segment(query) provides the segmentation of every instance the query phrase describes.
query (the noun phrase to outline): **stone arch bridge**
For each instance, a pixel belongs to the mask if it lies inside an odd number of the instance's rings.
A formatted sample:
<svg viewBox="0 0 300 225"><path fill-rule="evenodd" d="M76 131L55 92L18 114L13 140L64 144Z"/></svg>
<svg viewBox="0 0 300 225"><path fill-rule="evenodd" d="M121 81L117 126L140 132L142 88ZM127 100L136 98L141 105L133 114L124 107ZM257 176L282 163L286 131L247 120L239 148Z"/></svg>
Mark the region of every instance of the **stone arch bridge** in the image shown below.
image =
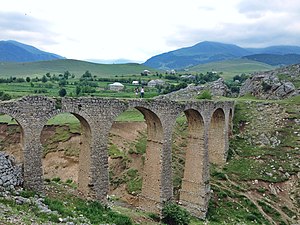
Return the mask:
<svg viewBox="0 0 300 225"><path fill-rule="evenodd" d="M61 113L71 113L79 119L82 129L82 149L79 156L78 189L85 194L103 203L107 203L107 198L109 187L108 156L108 139L111 126L118 115L130 108L136 108L143 114L147 125L147 144L143 176L143 182L142 191L139 197L139 204L142 209L152 212L160 213L163 203L173 199L171 156L172 137L173 129L177 117L184 112L188 122L188 144L187 148L184 175L180 192L180 201L183 207L199 218L204 218L207 211L210 193L209 176L209 162L222 165L226 160L228 148L228 136L230 132L234 106L234 102L226 101L221 102L205 101L190 101L178 102L166 100L132 99L114 99L89 97L83 98L70 98L54 99L42 96L28 96L17 100L0 102L0 113L9 115L17 121L21 128L21 140L24 162L24 187L43 193L43 180L41 133L43 128L49 119Z"/></svg>

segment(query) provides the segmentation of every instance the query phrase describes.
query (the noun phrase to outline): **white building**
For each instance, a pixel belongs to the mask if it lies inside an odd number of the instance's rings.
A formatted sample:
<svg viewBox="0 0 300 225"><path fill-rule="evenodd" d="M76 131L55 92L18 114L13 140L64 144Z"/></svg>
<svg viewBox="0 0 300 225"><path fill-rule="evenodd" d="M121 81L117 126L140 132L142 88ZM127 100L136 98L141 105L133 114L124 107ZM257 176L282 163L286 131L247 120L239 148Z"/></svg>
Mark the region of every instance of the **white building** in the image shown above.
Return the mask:
<svg viewBox="0 0 300 225"><path fill-rule="evenodd" d="M142 74L146 76L152 73L150 71L145 69L142 73Z"/></svg>
<svg viewBox="0 0 300 225"><path fill-rule="evenodd" d="M139 85L139 81L132 81L132 84L135 85Z"/></svg>
<svg viewBox="0 0 300 225"><path fill-rule="evenodd" d="M154 80L149 81L147 85L149 86L147 87L155 87L156 85L163 86L165 85L165 81L158 79Z"/></svg>
<svg viewBox="0 0 300 225"><path fill-rule="evenodd" d="M112 84L109 84L109 90L119 91L124 89L124 85L118 82L116 82Z"/></svg>

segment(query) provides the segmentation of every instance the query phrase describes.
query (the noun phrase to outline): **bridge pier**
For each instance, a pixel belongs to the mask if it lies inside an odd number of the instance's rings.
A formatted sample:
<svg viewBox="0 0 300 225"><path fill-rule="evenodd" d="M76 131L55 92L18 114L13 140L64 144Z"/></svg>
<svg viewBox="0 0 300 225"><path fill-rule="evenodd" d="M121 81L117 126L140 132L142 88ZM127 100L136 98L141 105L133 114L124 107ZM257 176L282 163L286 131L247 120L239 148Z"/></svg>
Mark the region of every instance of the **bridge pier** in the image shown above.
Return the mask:
<svg viewBox="0 0 300 225"><path fill-rule="evenodd" d="M24 187L28 189L42 193L44 191L42 161L43 152L40 140L39 130L37 130L33 127L29 128L30 127L26 127L24 130L24 147L23 151L24 157Z"/></svg>

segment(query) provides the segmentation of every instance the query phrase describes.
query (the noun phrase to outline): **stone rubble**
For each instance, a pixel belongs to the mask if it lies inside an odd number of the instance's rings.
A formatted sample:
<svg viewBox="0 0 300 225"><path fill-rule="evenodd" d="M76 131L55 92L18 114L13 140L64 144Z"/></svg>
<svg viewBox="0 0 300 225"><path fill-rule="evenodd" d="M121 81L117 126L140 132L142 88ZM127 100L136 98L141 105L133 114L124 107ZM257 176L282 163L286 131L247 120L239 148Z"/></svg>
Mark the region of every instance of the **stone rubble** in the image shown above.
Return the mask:
<svg viewBox="0 0 300 225"><path fill-rule="evenodd" d="M13 157L9 155L4 152L0 152L0 189L9 190L13 190L18 186L22 186L23 182L22 165L16 165L14 157Z"/></svg>
<svg viewBox="0 0 300 225"><path fill-rule="evenodd" d="M204 85L194 86L196 85L190 85L187 87L183 89L163 95L157 96L156 99L161 99L180 100L188 100L195 99L202 91L207 90L214 96L225 96L230 95L230 91L226 84L225 83L223 78L219 78L219 79L213 82L208 83Z"/></svg>

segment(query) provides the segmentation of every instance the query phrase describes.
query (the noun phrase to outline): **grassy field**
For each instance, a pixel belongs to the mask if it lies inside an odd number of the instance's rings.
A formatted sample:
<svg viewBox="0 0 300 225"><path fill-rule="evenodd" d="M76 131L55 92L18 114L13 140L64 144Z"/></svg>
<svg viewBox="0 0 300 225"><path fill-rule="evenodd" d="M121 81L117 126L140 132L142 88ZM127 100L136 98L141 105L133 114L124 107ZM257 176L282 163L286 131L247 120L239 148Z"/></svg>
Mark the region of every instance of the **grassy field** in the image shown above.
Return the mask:
<svg viewBox="0 0 300 225"><path fill-rule="evenodd" d="M0 78L7 80L0 82L0 91L9 94L13 99L27 95L43 95L51 97L57 97L60 89L65 87L68 97L87 96L109 97L122 98L135 98L134 90L137 86L132 85L132 80L137 80L146 85L150 80L157 79L162 79L169 85L177 85L183 82L193 83L193 80L187 81L183 81L179 78L182 74L178 73L172 78L168 78L164 71L160 71L146 67L141 64L132 63L124 64L99 64L76 60L65 59L61 60L45 61L26 63L0 63ZM256 71L270 70L275 67L245 59L238 59L200 65L190 68L190 73L201 73L205 74L210 71L217 71L224 79L229 81L233 76ZM92 81L96 86L93 86L96 91L90 92L80 93L80 95L76 95L76 87L85 81L88 82ZM158 95L165 90L145 87L145 98L151 98ZM108 90L108 84L118 81L125 85L124 91L114 91ZM63 86L60 82L65 78L63 77L67 70L69 75L66 82ZM82 80L83 76L88 70L91 74L90 79ZM145 69L150 70L151 74L144 76L140 75ZM18 79L25 79L30 76L30 82L19 82ZM48 81L42 83L41 79L47 75ZM11 83L6 83L9 79Z"/></svg>
<svg viewBox="0 0 300 225"><path fill-rule="evenodd" d="M150 70L152 74L159 73L165 73L162 71L147 67L141 64L134 63L120 64L101 64L69 59L64 59L62 60L45 61L25 63L6 63L4 62L0 63L0 77L7 77L13 76L18 77L26 77L28 76L32 78L44 75L48 72L52 74L63 74L66 70L73 74L78 78L79 77L88 70L95 76L100 77L112 77L119 76L126 77L134 75L139 75L144 69ZM276 67L270 65L246 59L235 59L233 60L228 60L212 63L202 64L189 68L189 72L199 72L204 73L214 71L223 72L223 78L227 80L238 74L245 73L252 73L258 71L265 71L274 69Z"/></svg>
<svg viewBox="0 0 300 225"><path fill-rule="evenodd" d="M32 77L41 76L47 73L56 74L62 74L66 71L68 71L72 74L75 74L76 77L79 77L88 70L94 75L101 77L109 77L125 75L139 74L146 69L153 72L158 71L140 64L135 63L121 64L100 64L83 61L68 59L62 59L64 60L41 61L37 62L23 63L10 63L0 62L0 77L8 77L12 76L21 77Z"/></svg>
<svg viewBox="0 0 300 225"><path fill-rule="evenodd" d="M0 83L0 90L8 94L13 98L18 98L23 96L32 95L43 95L51 97L58 97L58 93L61 88L58 83L47 82L47 84L51 84L51 88L44 86L39 82L32 82L34 85L34 87L31 86L31 83L23 82L25 83ZM80 95L83 96L96 96L101 97L124 98L136 98L134 90L137 86L129 84L125 84L125 90L121 91L112 91L107 89L110 82L97 82L98 86L96 89L96 92L88 94L88 93ZM72 97L76 97L76 85L69 84L64 86L67 92L67 96ZM156 89L145 87L145 98L151 98L159 94ZM45 93L38 93L39 90L45 90Z"/></svg>
<svg viewBox="0 0 300 225"><path fill-rule="evenodd" d="M157 73L161 73L161 71L151 69L140 64L133 63L123 64L99 64L76 60L63 59L63 60L44 61L28 63L0 63L0 78L5 79L15 79L12 83L2 82L0 84L0 90L8 94L13 98L17 98L27 95L43 95L53 97L57 97L60 89L65 88L67 92L67 96L74 97L76 96L76 85L80 85L82 82L81 77L88 71L90 72L93 83L97 84L96 90L92 93L81 93L80 96L118 97L119 98L131 98L135 97L134 90L137 86L132 85L131 82L135 80L146 83L152 79L158 79ZM124 90L120 91L112 91L108 90L108 85L116 81L123 83L125 86ZM145 98L150 98L158 95L157 90L146 88ZM61 85L60 81L64 79L63 74L68 71L70 75L67 80L67 84ZM30 82L17 82L16 79L19 78L27 79L25 78L30 77ZM152 72L147 76L141 76L141 73L146 69ZM41 78L47 74L48 72L47 82L41 82ZM50 80L50 78L56 77L60 80ZM110 79L106 81L105 79Z"/></svg>
<svg viewBox="0 0 300 225"><path fill-rule="evenodd" d="M237 75L244 73L247 74L252 73L258 71L266 71L274 69L276 67L270 65L250 60L246 59L236 59L232 60L227 60L223 61L204 64L202 64L189 68L190 71L200 72L205 73L209 71L223 72L223 75L222 75L225 80L229 80L233 78L236 74Z"/></svg>

